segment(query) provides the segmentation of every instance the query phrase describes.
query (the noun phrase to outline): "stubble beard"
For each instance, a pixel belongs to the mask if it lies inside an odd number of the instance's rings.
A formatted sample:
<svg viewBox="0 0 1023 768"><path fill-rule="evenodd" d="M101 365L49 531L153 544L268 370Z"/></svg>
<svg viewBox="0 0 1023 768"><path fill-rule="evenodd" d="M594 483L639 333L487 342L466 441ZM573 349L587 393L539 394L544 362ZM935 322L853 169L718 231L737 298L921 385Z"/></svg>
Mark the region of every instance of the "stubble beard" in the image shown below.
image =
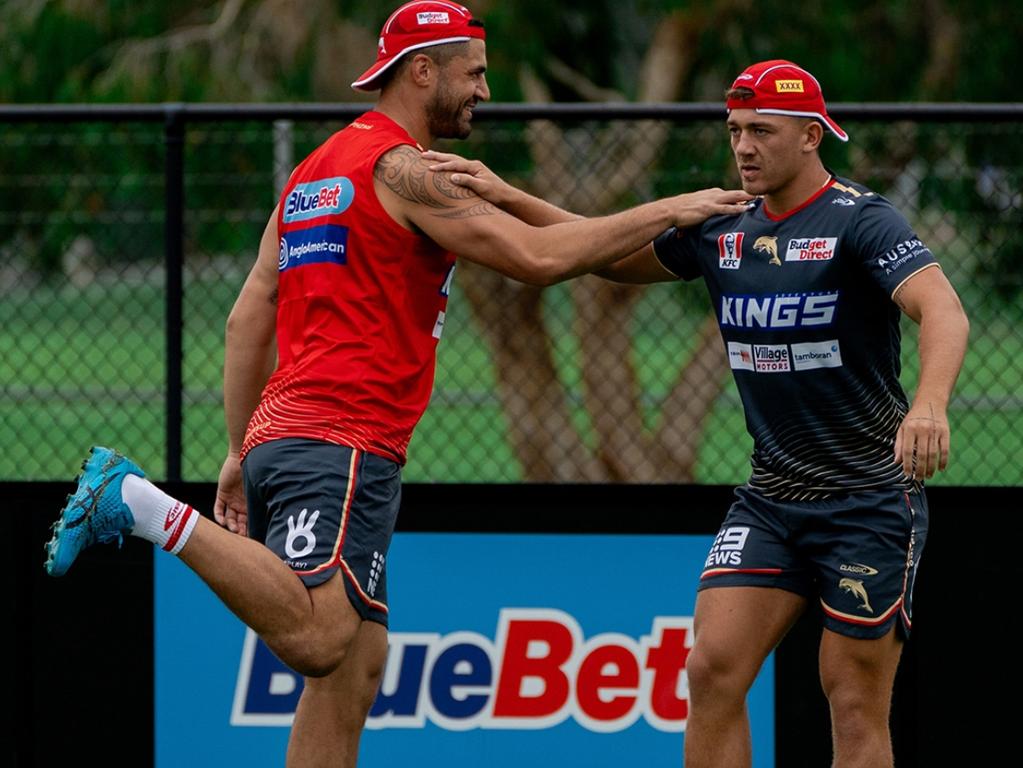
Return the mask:
<svg viewBox="0 0 1023 768"><path fill-rule="evenodd" d="M457 100L442 83L438 88L430 102L426 106L426 112L431 134L437 138L446 138L465 139L471 134L472 128L470 121L461 119L462 110L467 106L467 102Z"/></svg>

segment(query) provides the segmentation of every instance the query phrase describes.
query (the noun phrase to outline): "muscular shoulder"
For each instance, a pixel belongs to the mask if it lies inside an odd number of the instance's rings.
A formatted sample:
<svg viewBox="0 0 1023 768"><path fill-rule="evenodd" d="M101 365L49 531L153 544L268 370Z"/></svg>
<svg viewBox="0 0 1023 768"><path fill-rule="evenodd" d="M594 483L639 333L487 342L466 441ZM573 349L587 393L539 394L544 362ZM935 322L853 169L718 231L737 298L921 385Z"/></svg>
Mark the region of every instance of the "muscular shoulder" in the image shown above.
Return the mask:
<svg viewBox="0 0 1023 768"><path fill-rule="evenodd" d="M401 144L382 154L374 168L374 178L387 190L405 203L434 209L435 215L452 217L464 214L467 203L474 200L486 205L471 190L452 184L449 173L435 173L429 169L430 163L423 159L421 152L411 145Z"/></svg>

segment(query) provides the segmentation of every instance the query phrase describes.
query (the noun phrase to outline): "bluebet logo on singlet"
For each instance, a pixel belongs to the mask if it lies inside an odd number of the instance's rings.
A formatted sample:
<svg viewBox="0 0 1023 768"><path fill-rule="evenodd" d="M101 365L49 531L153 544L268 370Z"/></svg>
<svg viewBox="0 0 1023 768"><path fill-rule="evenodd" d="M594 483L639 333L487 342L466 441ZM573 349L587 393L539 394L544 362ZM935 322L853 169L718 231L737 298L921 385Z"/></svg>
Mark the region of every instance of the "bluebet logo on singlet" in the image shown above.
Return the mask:
<svg viewBox="0 0 1023 768"><path fill-rule="evenodd" d="M839 291L831 292L797 293L757 295L722 295L719 320L721 326L757 330L792 329L831 326L839 298Z"/></svg>
<svg viewBox="0 0 1023 768"><path fill-rule="evenodd" d="M294 267L314 263L333 263L343 265L347 263L347 248L348 228L343 226L328 224L290 232L281 237L280 242L278 269L281 272Z"/></svg>
<svg viewBox="0 0 1023 768"><path fill-rule="evenodd" d="M342 213L352 204L355 192L353 183L347 177L333 177L299 184L289 193L284 203L283 223L289 223Z"/></svg>

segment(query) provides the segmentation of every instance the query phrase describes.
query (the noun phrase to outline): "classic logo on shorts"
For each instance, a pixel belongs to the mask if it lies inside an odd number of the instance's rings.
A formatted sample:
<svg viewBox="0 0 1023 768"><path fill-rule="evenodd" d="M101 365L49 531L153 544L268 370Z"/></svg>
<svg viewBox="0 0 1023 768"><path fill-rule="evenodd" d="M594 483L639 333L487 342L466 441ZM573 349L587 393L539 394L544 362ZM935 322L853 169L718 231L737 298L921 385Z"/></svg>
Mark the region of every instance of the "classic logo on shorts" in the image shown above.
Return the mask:
<svg viewBox="0 0 1023 768"><path fill-rule="evenodd" d="M851 573L864 576L871 576L876 575L880 572L873 567L858 563L842 563L838 569L842 572Z"/></svg>
<svg viewBox="0 0 1023 768"><path fill-rule="evenodd" d="M785 257L786 261L804 262L809 261L824 261L831 260L834 256L837 244L837 238L830 238L810 237L806 238L791 239L788 244Z"/></svg>
<svg viewBox="0 0 1023 768"><path fill-rule="evenodd" d="M804 93L804 84L802 80L796 79L788 79L784 80L776 80L776 93Z"/></svg>
<svg viewBox="0 0 1023 768"><path fill-rule="evenodd" d="M761 236L754 242L754 250L760 252L767 253L770 257L768 264L780 266L782 261L778 258L777 243L777 236Z"/></svg>
<svg viewBox="0 0 1023 768"><path fill-rule="evenodd" d="M347 177L334 177L297 184L289 194L284 204L283 222L287 224L342 213L352 204L355 192L353 183Z"/></svg>
<svg viewBox="0 0 1023 768"><path fill-rule="evenodd" d="M313 532L313 528L320 514L320 510L316 510L307 518L308 509L304 508L300 512L296 523L295 516L289 516L287 521L288 527L288 533L285 545L285 550L289 558L296 560L304 557L313 552L316 544L316 537Z"/></svg>
<svg viewBox="0 0 1023 768"><path fill-rule="evenodd" d="M745 233L739 232L733 232L720 235L717 240L719 253L719 268L724 269L739 269L742 256L742 244Z"/></svg>

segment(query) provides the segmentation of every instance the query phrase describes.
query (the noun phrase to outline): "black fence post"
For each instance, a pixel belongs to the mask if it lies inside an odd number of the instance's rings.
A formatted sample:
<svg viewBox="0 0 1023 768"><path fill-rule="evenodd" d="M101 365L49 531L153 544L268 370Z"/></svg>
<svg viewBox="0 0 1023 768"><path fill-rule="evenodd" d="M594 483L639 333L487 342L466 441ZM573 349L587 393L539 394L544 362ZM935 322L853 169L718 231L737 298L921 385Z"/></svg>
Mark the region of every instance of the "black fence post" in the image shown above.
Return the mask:
<svg viewBox="0 0 1023 768"><path fill-rule="evenodd" d="M165 108L165 194L166 351L166 480L173 482L180 481L182 476L183 366L183 281L184 185L184 144L185 122L182 104L167 104Z"/></svg>

